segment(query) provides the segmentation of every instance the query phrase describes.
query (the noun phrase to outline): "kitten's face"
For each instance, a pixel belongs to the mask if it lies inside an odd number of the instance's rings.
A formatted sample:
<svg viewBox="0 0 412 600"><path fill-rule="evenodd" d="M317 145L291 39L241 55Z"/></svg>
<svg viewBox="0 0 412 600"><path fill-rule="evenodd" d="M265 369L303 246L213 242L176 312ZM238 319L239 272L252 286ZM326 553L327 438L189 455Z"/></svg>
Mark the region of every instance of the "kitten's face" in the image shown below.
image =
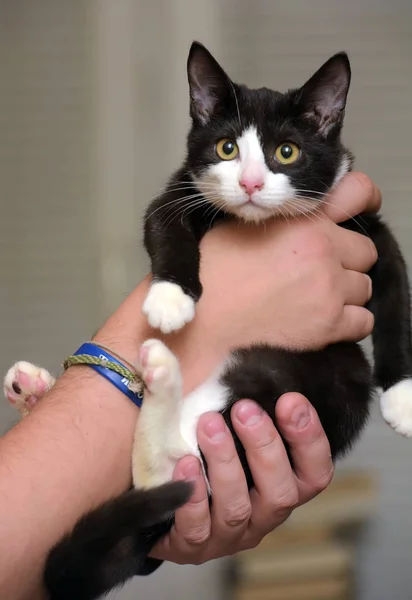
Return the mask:
<svg viewBox="0 0 412 600"><path fill-rule="evenodd" d="M339 135L350 77L349 65L345 54L334 57L301 89L283 94L265 89L253 90L232 83L203 46L193 44L188 63L189 80L191 91L191 110L193 126L188 139L188 166L200 191L213 205L246 221L258 222L279 214L285 217L315 211L329 189L350 169L350 158L341 145Z"/></svg>

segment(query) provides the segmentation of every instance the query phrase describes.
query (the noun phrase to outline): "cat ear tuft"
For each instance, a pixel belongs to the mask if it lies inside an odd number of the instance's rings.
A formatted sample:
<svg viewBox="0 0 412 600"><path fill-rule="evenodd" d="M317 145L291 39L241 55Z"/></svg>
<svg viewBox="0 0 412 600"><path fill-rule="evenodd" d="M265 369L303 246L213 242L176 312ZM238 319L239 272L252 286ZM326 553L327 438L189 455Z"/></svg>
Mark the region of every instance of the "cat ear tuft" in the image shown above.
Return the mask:
<svg viewBox="0 0 412 600"><path fill-rule="evenodd" d="M190 92L190 113L193 121L204 126L223 106L227 100L231 91L231 81L219 64L205 47L200 42L193 42L189 54L187 64L187 69Z"/></svg>
<svg viewBox="0 0 412 600"><path fill-rule="evenodd" d="M351 78L351 71L349 59L345 52L340 52L331 57L304 85L300 90L298 104L304 116L317 124L320 134L326 137L330 132L342 125Z"/></svg>

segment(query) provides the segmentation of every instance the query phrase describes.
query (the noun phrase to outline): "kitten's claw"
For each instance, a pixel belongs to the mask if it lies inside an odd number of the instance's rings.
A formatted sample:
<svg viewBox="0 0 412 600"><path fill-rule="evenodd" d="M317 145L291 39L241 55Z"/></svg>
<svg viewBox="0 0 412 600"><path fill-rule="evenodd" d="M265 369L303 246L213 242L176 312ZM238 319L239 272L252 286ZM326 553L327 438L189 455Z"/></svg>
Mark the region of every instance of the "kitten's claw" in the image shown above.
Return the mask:
<svg viewBox="0 0 412 600"><path fill-rule="evenodd" d="M23 414L30 412L42 397L55 383L55 379L44 369L24 361L19 361L8 370L4 380L4 394L10 404Z"/></svg>
<svg viewBox="0 0 412 600"><path fill-rule="evenodd" d="M195 312L195 301L191 297L184 293L181 287L177 284L166 281L155 282L151 286L151 287L143 305L143 313L147 316L149 324L153 327L159 329L166 334L180 329L194 318Z"/></svg>
<svg viewBox="0 0 412 600"><path fill-rule="evenodd" d="M412 379L410 378L397 383L386 391L382 393L380 401L382 415L385 421L396 431L406 437L412 437Z"/></svg>
<svg viewBox="0 0 412 600"><path fill-rule="evenodd" d="M149 339L144 342L140 349L140 361L142 372L142 377L149 393L157 394L161 391L169 390L170 394L180 387L181 381L179 364L177 359L164 343L156 339Z"/></svg>

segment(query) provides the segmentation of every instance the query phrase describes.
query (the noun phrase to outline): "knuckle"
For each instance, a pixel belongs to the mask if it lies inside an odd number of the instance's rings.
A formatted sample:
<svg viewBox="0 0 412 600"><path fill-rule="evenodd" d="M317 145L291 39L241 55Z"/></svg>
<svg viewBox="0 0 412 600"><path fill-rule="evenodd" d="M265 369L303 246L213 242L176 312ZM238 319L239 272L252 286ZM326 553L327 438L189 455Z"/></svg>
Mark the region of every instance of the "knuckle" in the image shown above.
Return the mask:
<svg viewBox="0 0 412 600"><path fill-rule="evenodd" d="M373 196L375 189L374 183L372 181L365 173L361 172L353 173L354 177L358 185L365 197L369 198Z"/></svg>
<svg viewBox="0 0 412 600"><path fill-rule="evenodd" d="M270 430L266 432L266 435L262 432L260 436L254 440L253 450L261 455L269 453L274 449L276 439L278 435L274 425L271 422L270 426Z"/></svg>
<svg viewBox="0 0 412 600"><path fill-rule="evenodd" d="M339 324L342 319L344 307L343 300L336 289L329 289L324 295L320 304L320 309L324 319L324 326L326 333L331 334L335 329L337 324Z"/></svg>
<svg viewBox="0 0 412 600"><path fill-rule="evenodd" d="M246 525L250 520L252 514L252 510L250 502L248 497L242 498L228 504L226 508L225 507L224 520L225 524L232 528L237 528Z"/></svg>
<svg viewBox="0 0 412 600"><path fill-rule="evenodd" d="M298 491L296 486L289 486L282 489L278 490L278 494L275 503L274 508L274 512L277 518L280 516L288 516L299 504L299 496Z"/></svg>
<svg viewBox="0 0 412 600"><path fill-rule="evenodd" d="M329 315L334 319L338 316L343 306L343 291L340 273L331 265L325 265L323 269L314 282L314 291L315 297L320 308L323 313Z"/></svg>
<svg viewBox="0 0 412 600"><path fill-rule="evenodd" d="M333 464L327 468L322 472L321 472L313 483L312 486L313 493L315 496L319 494L325 490L329 485L333 479L334 471Z"/></svg>
<svg viewBox="0 0 412 600"><path fill-rule="evenodd" d="M203 524L196 527L191 528L184 536L185 541L188 545L197 547L205 545L209 541L210 537L210 528L207 524Z"/></svg>
<svg viewBox="0 0 412 600"><path fill-rule="evenodd" d="M309 248L312 255L316 258L321 258L328 257L331 255L333 248L333 243L330 237L326 232L322 231L317 231L316 235L312 235L310 239L308 240L309 244Z"/></svg>
<svg viewBox="0 0 412 600"><path fill-rule="evenodd" d="M293 511L298 505L291 507L286 507L282 505L280 505L273 511L272 516L272 521L275 525L276 527L281 524L290 516Z"/></svg>

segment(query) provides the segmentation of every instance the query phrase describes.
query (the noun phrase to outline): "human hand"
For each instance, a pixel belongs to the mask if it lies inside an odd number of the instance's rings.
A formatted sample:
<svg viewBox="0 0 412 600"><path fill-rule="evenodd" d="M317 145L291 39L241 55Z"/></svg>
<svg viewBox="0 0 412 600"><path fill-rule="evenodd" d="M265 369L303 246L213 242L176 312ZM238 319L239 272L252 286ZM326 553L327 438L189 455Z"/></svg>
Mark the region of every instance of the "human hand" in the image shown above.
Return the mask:
<svg viewBox="0 0 412 600"><path fill-rule="evenodd" d="M118 351L133 363L138 360L137 349L144 339L155 337L162 339L179 358L183 375L184 392L188 393L213 371L233 347L258 341L299 350L321 348L338 341L363 339L372 332L374 315L364 307L371 295L371 282L366 274L377 260L376 248L369 238L339 227L337 223L364 212L378 212L381 202L380 191L366 176L360 173L349 173L330 196L319 218L305 217L288 222L279 219L257 226L224 223L212 228L201 241L201 277L203 293L197 305L195 319L179 332L165 336L149 327L146 320L137 321L134 317L142 305L150 287L150 275L143 281L107 322L97 339ZM118 347L119 329L124 333Z"/></svg>
<svg viewBox="0 0 412 600"><path fill-rule="evenodd" d="M205 344L211 344L217 352L227 353L228 346L242 345L257 340L297 349L316 349L338 341L350 340L357 341L369 335L373 328L373 314L364 307L371 295L371 281L367 274L377 259L376 249L368 237L343 229L336 224L365 211L375 212L380 208L381 198L377 187L363 174L351 173L346 176L326 204L322 218L304 217L288 222L277 220L258 227L237 224L218 226L206 235L202 243L201 279L204 285L204 292L198 304L196 318L192 326L211 333Z"/></svg>
<svg viewBox="0 0 412 600"><path fill-rule="evenodd" d="M281 432L289 446L295 471L291 466L282 440L269 416L252 401L239 401L233 406L231 417L236 432L245 448L255 484L255 488L248 492L245 476L236 452L233 439L220 414L208 413L201 418L198 428L198 442L207 462L209 479L213 492L213 500L210 508L205 484L198 459L192 456L186 456L177 464L173 479L189 479L195 482L195 491L189 503L177 511L174 525L169 535L159 542L152 553L154 557L182 564L198 564L257 546L265 535L284 522L295 508L307 502L327 487L332 478L333 470L329 444L315 411L308 401L300 394L288 393L279 399L275 409L276 421Z"/></svg>

